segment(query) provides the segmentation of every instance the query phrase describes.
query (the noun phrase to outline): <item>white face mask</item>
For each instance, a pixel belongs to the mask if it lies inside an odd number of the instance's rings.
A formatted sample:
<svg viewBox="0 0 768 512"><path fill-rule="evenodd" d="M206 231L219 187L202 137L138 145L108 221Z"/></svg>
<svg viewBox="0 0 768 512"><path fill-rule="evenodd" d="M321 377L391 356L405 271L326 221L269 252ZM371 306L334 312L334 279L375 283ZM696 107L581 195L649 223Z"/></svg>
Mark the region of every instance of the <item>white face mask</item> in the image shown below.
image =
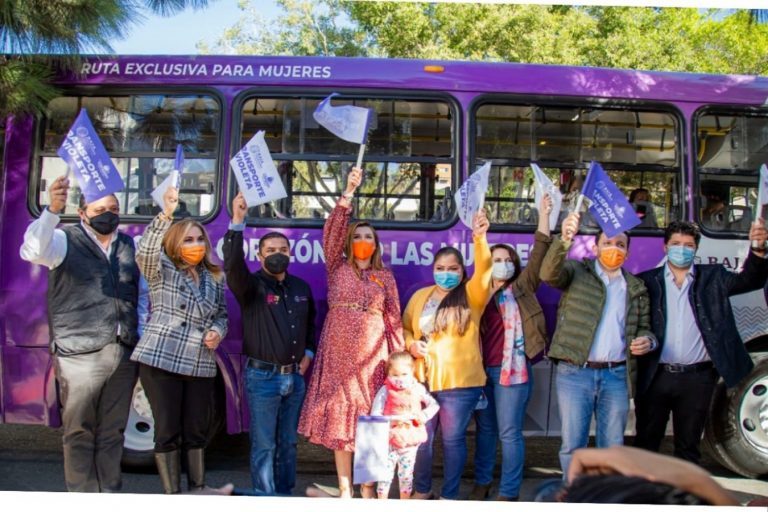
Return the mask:
<svg viewBox="0 0 768 512"><path fill-rule="evenodd" d="M513 262L507 262L501 261L499 262L494 262L492 268L492 277L497 280L505 281L510 278L514 275L515 268Z"/></svg>

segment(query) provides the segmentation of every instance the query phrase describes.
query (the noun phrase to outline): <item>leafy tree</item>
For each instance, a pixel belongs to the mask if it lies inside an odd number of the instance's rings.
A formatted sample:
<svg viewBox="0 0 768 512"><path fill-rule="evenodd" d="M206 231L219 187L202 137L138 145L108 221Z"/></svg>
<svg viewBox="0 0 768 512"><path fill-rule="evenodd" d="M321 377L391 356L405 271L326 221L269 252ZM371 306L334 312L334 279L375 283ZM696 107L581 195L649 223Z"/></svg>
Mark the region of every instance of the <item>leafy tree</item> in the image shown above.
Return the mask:
<svg viewBox="0 0 768 512"><path fill-rule="evenodd" d="M54 65L65 71L75 72L78 66L79 56L85 53L109 53L113 51L108 41L125 37L130 27L144 20L144 13L149 12L162 15L170 15L188 7L199 8L208 5L208 0L91 0L83 1L61 0L0 0L0 42L3 54L0 58L0 113L42 113L49 100L58 94L57 89L50 84L54 71Z"/></svg>
<svg viewBox="0 0 768 512"><path fill-rule="evenodd" d="M595 66L696 72L768 74L765 48L768 43L768 25L754 22L763 19L753 11L684 9L676 8L601 7L395 2L362 2L347 0L278 0L284 13L272 22L251 23L257 11L257 1L241 0L241 7L247 14L238 25L226 33L215 46L200 50L230 53L291 55L378 56L384 57L475 60Z"/></svg>

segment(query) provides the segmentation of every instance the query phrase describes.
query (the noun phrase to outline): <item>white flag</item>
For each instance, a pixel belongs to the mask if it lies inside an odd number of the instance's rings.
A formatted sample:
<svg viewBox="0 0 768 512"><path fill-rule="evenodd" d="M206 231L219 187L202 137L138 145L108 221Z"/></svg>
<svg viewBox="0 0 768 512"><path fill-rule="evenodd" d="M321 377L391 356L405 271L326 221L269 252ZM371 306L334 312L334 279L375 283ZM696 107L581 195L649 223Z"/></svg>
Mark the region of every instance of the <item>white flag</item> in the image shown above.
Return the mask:
<svg viewBox="0 0 768 512"><path fill-rule="evenodd" d="M549 178L540 168L537 164L531 162L531 167L534 173L535 181L535 208L539 209L543 195L548 193L552 201L552 211L549 218L550 230L556 230L558 219L562 204L562 194L560 191ZM542 215L541 210L538 215Z"/></svg>
<svg viewBox="0 0 768 512"><path fill-rule="evenodd" d="M180 183L180 176L183 171L184 163L183 146L180 144L177 145L176 156L174 162L174 168L166 178L158 186L151 194L151 196L157 205L163 208L164 204L163 197L167 189L172 186L178 190Z"/></svg>
<svg viewBox="0 0 768 512"><path fill-rule="evenodd" d="M231 159L230 163L238 183L239 189L243 194L247 205L251 207L287 197L287 193L272 159L267 145L264 138L264 130L256 133L252 139Z"/></svg>
<svg viewBox="0 0 768 512"><path fill-rule="evenodd" d="M366 142L367 134L373 113L372 109L347 105L337 107L331 106L331 99L339 94L333 93L322 101L317 107L313 114L314 119L321 125L338 137L352 143L363 144Z"/></svg>
<svg viewBox="0 0 768 512"><path fill-rule="evenodd" d="M763 209L764 205L768 204L768 167L764 164L760 166L759 175L759 182L757 202L755 216L756 218L762 217Z"/></svg>
<svg viewBox="0 0 768 512"><path fill-rule="evenodd" d="M456 192L454 198L460 218L465 225L471 229L474 215L483 207L485 195L487 191L491 162L487 162L467 179Z"/></svg>

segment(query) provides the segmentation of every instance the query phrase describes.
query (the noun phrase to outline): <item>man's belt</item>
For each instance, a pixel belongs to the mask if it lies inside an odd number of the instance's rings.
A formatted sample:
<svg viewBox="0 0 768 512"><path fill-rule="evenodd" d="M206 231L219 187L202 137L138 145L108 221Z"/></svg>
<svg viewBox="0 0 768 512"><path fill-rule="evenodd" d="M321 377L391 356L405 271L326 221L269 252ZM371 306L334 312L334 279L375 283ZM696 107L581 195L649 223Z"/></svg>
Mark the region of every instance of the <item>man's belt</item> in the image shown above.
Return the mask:
<svg viewBox="0 0 768 512"><path fill-rule="evenodd" d="M262 361L248 357L248 366L254 369L268 371L282 375L296 373L299 369L299 363L293 363L286 365L280 365Z"/></svg>
<svg viewBox="0 0 768 512"><path fill-rule="evenodd" d="M570 360L566 359L560 359L558 360L553 360L557 362L562 361L568 364L582 368L597 369L609 369L624 366L626 365L626 361L606 362L588 361L582 364L578 364Z"/></svg>
<svg viewBox="0 0 768 512"><path fill-rule="evenodd" d="M659 366L660 369L669 373L696 373L710 370L714 368L713 363L710 361L701 362L692 364L674 364L660 363Z"/></svg>

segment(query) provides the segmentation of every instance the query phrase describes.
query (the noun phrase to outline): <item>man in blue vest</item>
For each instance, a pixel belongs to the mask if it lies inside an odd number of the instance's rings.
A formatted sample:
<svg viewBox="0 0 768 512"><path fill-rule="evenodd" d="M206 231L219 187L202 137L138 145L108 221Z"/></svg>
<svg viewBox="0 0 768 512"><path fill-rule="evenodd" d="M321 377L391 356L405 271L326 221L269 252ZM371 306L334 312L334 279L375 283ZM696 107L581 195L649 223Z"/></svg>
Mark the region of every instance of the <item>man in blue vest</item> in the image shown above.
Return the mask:
<svg viewBox="0 0 768 512"><path fill-rule="evenodd" d="M78 212L81 222L56 229L66 205L69 180L60 176L51 186L49 192L50 204L26 231L20 253L24 260L48 267L48 312L52 351L62 407L64 470L67 490L82 492L115 492L121 488L121 462L123 438L138 367L128 359L137 340L139 287L140 274L134 256L135 250L132 238L117 231L119 220L119 206L116 196L110 195L86 204L81 196Z"/></svg>

